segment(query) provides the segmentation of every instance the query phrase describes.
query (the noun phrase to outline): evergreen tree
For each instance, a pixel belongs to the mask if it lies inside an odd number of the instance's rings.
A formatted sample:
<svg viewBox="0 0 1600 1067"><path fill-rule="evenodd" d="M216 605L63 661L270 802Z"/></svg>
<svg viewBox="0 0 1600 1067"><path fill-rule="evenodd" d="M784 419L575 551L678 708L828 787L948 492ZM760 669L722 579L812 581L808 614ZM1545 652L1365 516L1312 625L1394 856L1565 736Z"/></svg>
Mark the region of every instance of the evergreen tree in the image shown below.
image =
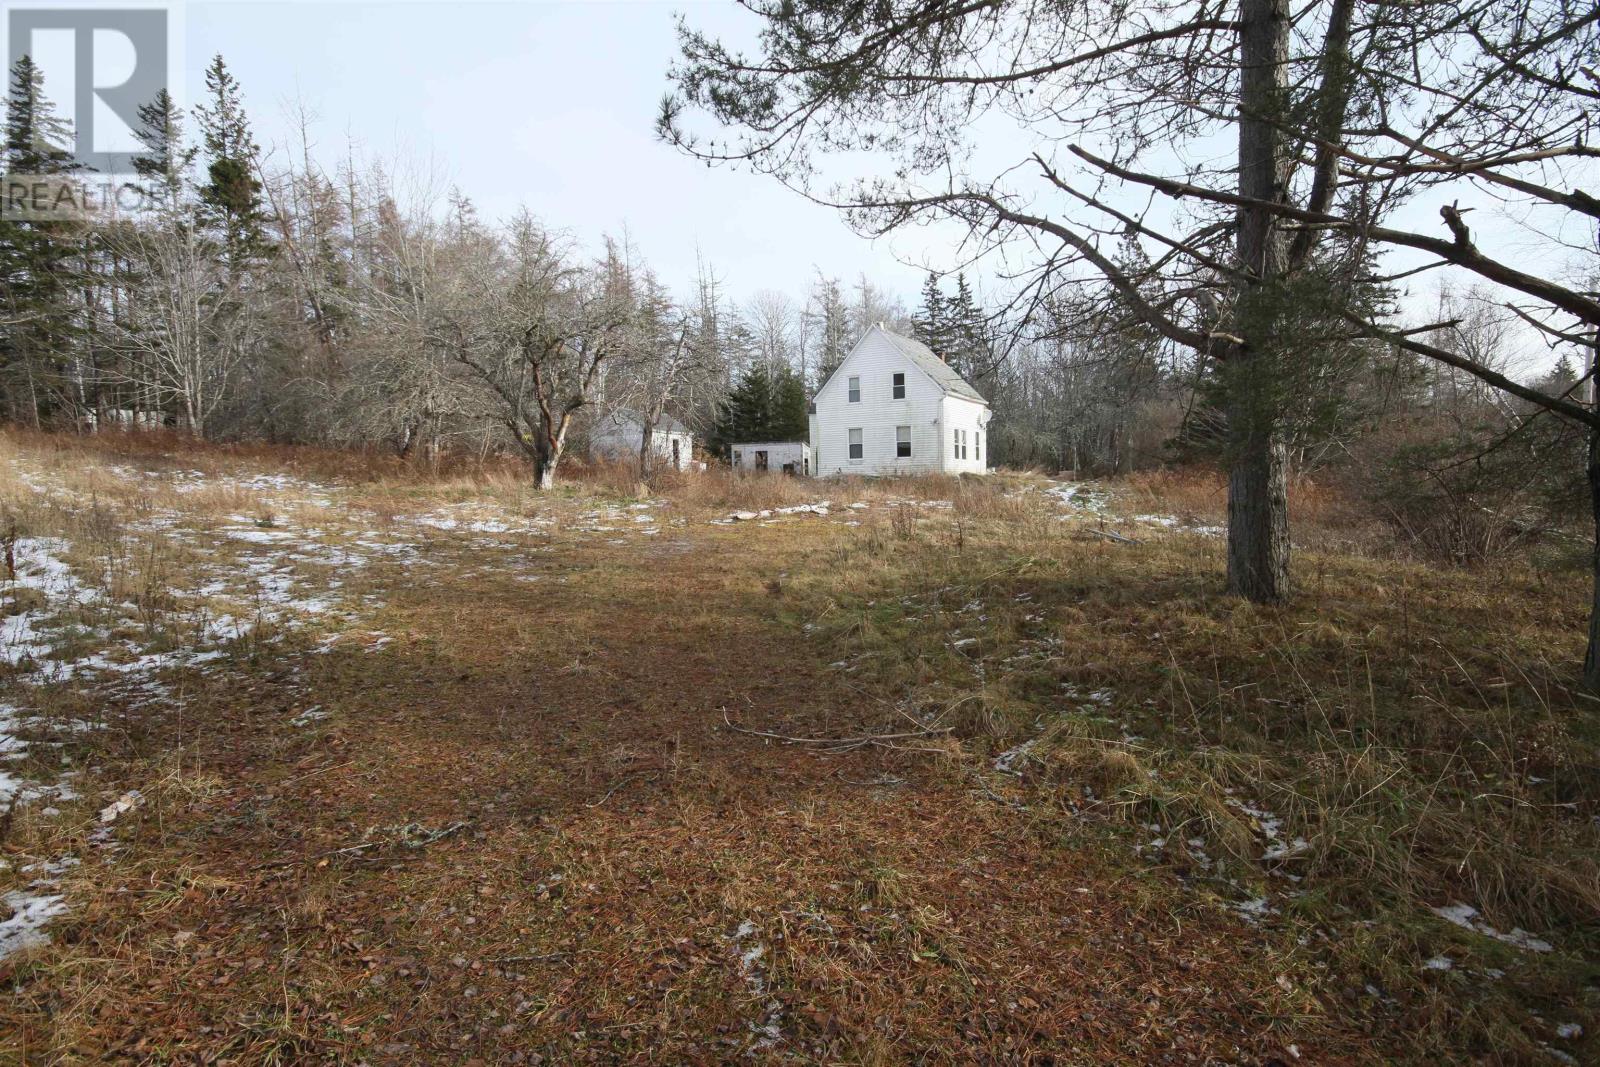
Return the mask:
<svg viewBox="0 0 1600 1067"><path fill-rule="evenodd" d="M967 380L974 383L989 376L993 369L993 346L986 317L975 299L963 273L957 275L955 295L945 296L936 274L930 272L923 284L920 309L912 319L913 334Z"/></svg>
<svg viewBox="0 0 1600 1067"><path fill-rule="evenodd" d="M975 383L989 374L993 365L993 348L985 315L975 300L963 273L958 275L956 292L946 305L946 325L948 351L939 352L956 371L969 381Z"/></svg>
<svg viewBox="0 0 1600 1067"><path fill-rule="evenodd" d="M709 443L714 451L724 454L729 445L741 442L804 440L809 432L806 389L798 374L786 365L771 370L763 362L755 361L745 370L737 384L722 403Z"/></svg>
<svg viewBox="0 0 1600 1067"><path fill-rule="evenodd" d="M264 242L262 188L255 171L258 148L251 134L238 83L218 54L204 73L208 104L195 109L207 158L206 181L199 189L202 211L221 235L228 264L235 273L245 268L259 253Z"/></svg>
<svg viewBox="0 0 1600 1067"><path fill-rule="evenodd" d="M167 211L176 210L188 180L188 174L198 154L198 148L185 146L182 126L183 116L166 89L162 89L152 101L141 106L138 111L141 126L136 135L145 150L131 161L133 168L140 178L139 189Z"/></svg>
<svg viewBox="0 0 1600 1067"><path fill-rule="evenodd" d="M1571 392L1580 379L1580 375L1569 354L1563 352L1554 367L1537 383L1537 387L1548 395L1563 396Z"/></svg>
<svg viewBox="0 0 1600 1067"><path fill-rule="evenodd" d="M10 416L37 424L55 404L80 328L73 256L77 253L81 226L70 221L0 219L0 320L8 323L0 334L0 368L4 374ZM3 169L7 174L33 176L67 174L80 169L66 146L71 143L71 126L59 117L45 93L42 73L29 56L22 56L12 68L6 107Z"/></svg>
<svg viewBox="0 0 1600 1067"><path fill-rule="evenodd" d="M952 339L949 304L941 289L938 276L930 271L925 279L922 291L922 306L912 320L916 338L924 343L937 354L947 359Z"/></svg>
<svg viewBox="0 0 1600 1067"><path fill-rule="evenodd" d="M56 114L54 106L45 94L43 75L30 56L24 54L11 69L5 129L4 158L6 173L18 175L39 175L63 173L78 169L69 148L73 136L70 124Z"/></svg>
<svg viewBox="0 0 1600 1067"><path fill-rule="evenodd" d="M809 436L809 424L807 390L802 377L790 367L784 366L779 369L774 381L773 409L770 422L767 428L770 435L766 440L783 441L807 440Z"/></svg>

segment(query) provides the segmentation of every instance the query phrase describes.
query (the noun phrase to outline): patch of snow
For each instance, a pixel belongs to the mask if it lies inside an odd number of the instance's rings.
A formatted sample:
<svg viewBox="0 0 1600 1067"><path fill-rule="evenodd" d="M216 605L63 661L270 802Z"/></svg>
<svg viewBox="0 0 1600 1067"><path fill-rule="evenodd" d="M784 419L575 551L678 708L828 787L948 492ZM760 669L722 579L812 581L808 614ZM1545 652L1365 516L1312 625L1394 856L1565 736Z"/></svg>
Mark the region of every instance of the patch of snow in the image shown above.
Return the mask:
<svg viewBox="0 0 1600 1067"><path fill-rule="evenodd" d="M748 919L742 922L730 939L739 953L739 969L748 990L756 997L764 997L768 990L763 960L766 954L766 947L758 941L745 947L744 942L756 936L759 928ZM746 1022L755 1039L750 1051L764 1051L775 1047L782 1039L782 1002L771 997L764 1005L765 1011L762 1019Z"/></svg>
<svg viewBox="0 0 1600 1067"><path fill-rule="evenodd" d="M1231 906L1234 911L1248 921L1253 923L1270 914L1276 914L1276 909L1272 907L1268 898L1264 896L1233 903Z"/></svg>
<svg viewBox="0 0 1600 1067"><path fill-rule="evenodd" d="M298 536L291 531L259 528L224 527L222 531L231 539L245 542L261 544L274 544L294 538Z"/></svg>
<svg viewBox="0 0 1600 1067"><path fill-rule="evenodd" d="M8 919L0 920L0 960L19 951L48 943L49 937L42 931L49 921L67 911L61 895L12 891L0 896L0 901L11 913Z"/></svg>
<svg viewBox="0 0 1600 1067"><path fill-rule="evenodd" d="M1059 505L1073 512L1101 515L1106 514L1108 499L1103 491L1083 483L1050 482L1044 490L1045 494L1054 498Z"/></svg>
<svg viewBox="0 0 1600 1067"><path fill-rule="evenodd" d="M1467 904L1457 902L1449 905L1430 908L1434 914L1458 926L1524 950L1540 953L1553 952L1553 945L1520 928L1514 928L1508 933L1501 932L1481 920L1479 910Z"/></svg>
<svg viewBox="0 0 1600 1067"><path fill-rule="evenodd" d="M1020 774L1020 767L1031 755L1033 749L1037 743L1037 739L1033 739L1013 747L1003 752L995 758L992 765L995 770L1001 773L1012 774Z"/></svg>

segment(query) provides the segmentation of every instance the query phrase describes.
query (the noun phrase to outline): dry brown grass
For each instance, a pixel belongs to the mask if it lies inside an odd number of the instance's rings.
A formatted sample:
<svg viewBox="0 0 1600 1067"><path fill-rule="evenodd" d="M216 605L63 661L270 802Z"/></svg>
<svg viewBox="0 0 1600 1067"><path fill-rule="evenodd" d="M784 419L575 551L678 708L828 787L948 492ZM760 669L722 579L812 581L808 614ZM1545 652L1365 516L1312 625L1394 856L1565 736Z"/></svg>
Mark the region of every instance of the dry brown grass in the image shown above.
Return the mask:
<svg viewBox="0 0 1600 1067"><path fill-rule="evenodd" d="M389 451L374 449L342 449L257 442L208 442L170 431L144 432L105 431L94 435L57 434L7 426L2 432L8 439L37 457L57 453L67 456L84 456L162 466L171 465L210 471L240 469L282 471L311 479L353 483L462 482L473 484L495 484L525 479L529 468L520 458L509 455L482 455L464 452L443 452L431 458L414 455L405 459Z"/></svg>
<svg viewBox="0 0 1600 1067"><path fill-rule="evenodd" d="M968 527L959 541L930 527L897 539L893 552L868 531L805 568L789 594L801 616L828 630L844 663L864 663L910 706L964 735L975 772L1037 813L1056 810L1063 834L1111 824L1136 842L1160 839L1148 862L1234 901L1267 892L1276 924L1325 947L1330 987L1371 982L1399 1005L1393 1024L1416 1032L1390 1055L1423 1058L1486 1054L1536 1059L1550 1028L1527 1024L1530 1008L1586 1023L1595 1017L1584 991L1600 946L1600 707L1572 688L1586 607L1581 573L1556 581L1548 571L1505 560L1494 575L1417 566L1380 547L1375 556L1302 550L1295 564L1301 591L1290 607L1267 610L1222 597L1222 541L1142 528L1138 545L1077 536L1074 522L1043 527L1002 517ZM1221 481L1192 473L1141 476L1110 486L1125 512L1212 518ZM1350 511L1339 495L1301 481L1297 541L1364 543L1371 531L1340 525ZM1523 952L1436 919L1429 907L1469 902L1500 930L1529 929L1558 945L1551 955ZM990 758L1025 741L1020 789L986 771ZM1451 956L1455 970L1430 973L1423 960ZM1516 975L1503 981L1473 980L1474 968Z"/></svg>
<svg viewBox="0 0 1600 1067"><path fill-rule="evenodd" d="M1112 483L1127 501L1130 510L1168 514L1210 524L1225 522L1227 507L1227 482L1224 474L1212 468L1188 466L1157 469L1125 475ZM1308 475L1296 475L1289 482L1289 506L1293 524L1310 526L1350 526L1358 517L1356 505L1343 493L1325 481Z"/></svg>
<svg viewBox="0 0 1600 1067"><path fill-rule="evenodd" d="M752 725L800 736L851 735L901 718L876 680L840 680L788 621L790 568L808 551L856 537L900 538L895 548L956 541L955 527L1008 508L973 491L960 506L938 507L962 488L945 482L861 484L859 494L914 503L725 527L706 523L732 501L843 499L832 487L726 482L659 510L699 516L655 539L565 538L535 559L537 584L519 582L532 545L489 545L449 530L427 533L425 579L398 569L369 588L385 602L373 620L398 639L375 653L345 641L323 655L290 638L221 673L185 675L182 707L118 718L138 729L84 738L98 772L82 781L87 796L17 847L79 850L87 861L63 883L74 903L51 948L6 964L9 998L0 1005L0 1055L43 1061L200 1058L246 1062L505 1063L535 1051L548 1062L795 1060L821 1062L893 1061L909 1046L950 1061L1001 1061L1023 1049L1060 1059L1284 1055L1271 976L1285 969L1268 948L1240 944L1228 915L1192 908L1161 884L1129 886L1123 865L1036 838L1031 825L971 794L955 748L930 741L937 755L875 747L827 754L727 731L722 710ZM446 481L340 491L342 506L438 509L459 487ZM94 806L131 784L148 790L145 805L115 823L116 852L94 846ZM576 520L618 492L579 482L539 505ZM329 717L295 727L292 717L314 703ZM1174 966L1207 978L1172 989ZM1087 1034L1074 1022L1091 1010L1102 1026ZM1322 1023L1294 1031L1310 1049ZM778 1045L763 1047L764 1026L777 1026ZM116 695L93 694L122 716Z"/></svg>
<svg viewBox="0 0 1600 1067"><path fill-rule="evenodd" d="M550 1061L760 1059L754 1027L779 1003L784 1056L815 1062L895 1061L910 1046L952 1063L1052 1057L1061 1062L1245 1061L1372 1062L1543 1062L1542 1042L1580 1057L1593 1046L1554 1037L1555 1022L1595 1023L1600 735L1595 704L1569 689L1585 603L1571 577L1508 562L1497 580L1344 549L1300 552L1295 603L1267 610L1222 597L1220 539L1143 528L1132 546L1091 536L1024 477L826 483L725 473L661 478L642 492L628 470L573 467L555 493L539 497L513 468L323 476L357 530L394 525L427 544L428 571L387 568L352 582L383 602L362 625L396 637L375 653L354 638L309 656L316 630L241 653L226 676L185 675L182 716L129 711L121 697L62 689L43 696L65 718L97 712L119 726L74 741L87 797L55 821L24 814L7 848L93 857L67 884L75 906L54 947L12 966L0 1019L0 1055L51 1062L200 1055L242 1061L498 1062L535 1049ZM293 492L218 487L217 495L134 492L107 470L132 446L75 441L11 445L97 507L32 502L26 486L0 485L27 522L107 551L135 517L190 506L193 525L296 506ZM1118 511L1215 519L1220 482L1190 473L1144 476L1110 486ZM461 514L554 516L559 536L504 535L499 546L402 521L459 504ZM1557 952L1533 955L1438 920L1426 908L1457 900L1555 942ZM584 516L643 494L666 516L659 539L580 535ZM1301 534L1365 545L1336 496L1307 482L1294 490ZM953 728L951 733L832 753L727 731L732 722L800 738ZM222 450L137 460L232 474L315 466L297 453L248 461ZM92 850L93 806L133 784L151 799L117 828L119 853ZM130 560L121 590L150 597L190 563ZM715 527L710 518L826 500L834 513ZM762 994L742 966L746 920L761 931ZM1247 926L1230 908L1260 894L1274 910ZM317 703L330 717L291 729L285 720ZM423 846L417 834L460 822L467 828ZM1007 776L992 761L1028 742ZM1273 840L1307 845L1268 859Z"/></svg>

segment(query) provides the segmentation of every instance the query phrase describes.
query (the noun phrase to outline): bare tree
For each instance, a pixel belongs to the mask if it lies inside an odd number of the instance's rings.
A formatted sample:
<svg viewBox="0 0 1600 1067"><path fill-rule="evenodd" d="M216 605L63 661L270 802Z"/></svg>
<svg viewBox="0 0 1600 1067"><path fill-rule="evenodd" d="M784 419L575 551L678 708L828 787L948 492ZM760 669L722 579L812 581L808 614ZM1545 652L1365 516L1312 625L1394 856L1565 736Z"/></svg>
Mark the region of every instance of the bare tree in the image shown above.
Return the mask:
<svg viewBox="0 0 1600 1067"><path fill-rule="evenodd" d="M213 244L184 216L181 205L169 205L148 218L111 230L108 239L121 257L132 265L123 312L114 319L116 347L126 358L104 372L113 383L131 385L160 404L173 403L187 431L204 438L210 417L225 400L233 375L247 350L240 336L224 336L230 322L236 332L244 318L225 314L224 307L234 289Z"/></svg>
<svg viewBox="0 0 1600 1067"><path fill-rule="evenodd" d="M801 324L799 311L794 302L787 294L772 290L763 290L756 293L746 302L742 317L752 339L755 359L763 364L769 372L775 372L780 368L794 368L798 366L800 352L799 333Z"/></svg>
<svg viewBox="0 0 1600 1067"><path fill-rule="evenodd" d="M572 264L570 254L525 212L509 225L499 257L485 265L481 284L488 297L482 306L466 302L445 311L432 327L433 338L485 384L496 399L495 416L532 463L538 488L551 489L576 412L593 400L603 364L618 348L632 309L630 301L616 290L622 267L613 258L595 268Z"/></svg>

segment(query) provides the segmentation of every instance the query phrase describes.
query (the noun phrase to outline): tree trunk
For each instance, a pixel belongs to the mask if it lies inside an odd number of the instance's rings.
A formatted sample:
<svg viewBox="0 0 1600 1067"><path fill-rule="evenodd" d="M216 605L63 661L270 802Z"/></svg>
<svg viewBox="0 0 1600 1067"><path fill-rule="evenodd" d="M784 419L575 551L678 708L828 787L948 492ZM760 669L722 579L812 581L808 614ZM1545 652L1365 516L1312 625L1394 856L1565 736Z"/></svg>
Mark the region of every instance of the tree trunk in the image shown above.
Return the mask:
<svg viewBox="0 0 1600 1067"><path fill-rule="evenodd" d="M648 423L643 427L639 456L639 470L641 479L648 479L651 472L653 458L653 449L654 423Z"/></svg>
<svg viewBox="0 0 1600 1067"><path fill-rule="evenodd" d="M1587 648L1584 661L1582 679L1584 687L1592 692L1600 692L1600 430L1590 429L1586 472L1591 499L1591 509L1595 527L1595 543L1591 556L1591 567L1593 584Z"/></svg>
<svg viewBox="0 0 1600 1067"><path fill-rule="evenodd" d="M562 454L561 444L553 444L541 436L534 447L532 455L536 485L539 490L546 491L554 487L555 472Z"/></svg>
<svg viewBox="0 0 1600 1067"><path fill-rule="evenodd" d="M1287 517L1287 459L1285 447L1271 428L1248 428L1235 439L1229 477L1228 512L1228 592L1258 603L1275 603L1286 599L1289 593L1289 570L1290 548Z"/></svg>
<svg viewBox="0 0 1600 1067"><path fill-rule="evenodd" d="M1287 456L1280 429L1279 397L1272 383L1278 361L1288 357L1288 345L1277 334L1283 310L1275 289L1287 266L1288 244L1271 209L1247 206L1239 208L1237 240L1240 262L1248 276L1237 304L1238 328L1245 343L1234 345L1227 358L1227 410L1230 450L1228 556L1228 590L1255 602L1274 603L1288 596L1289 546L1286 482ZM1282 130L1287 101L1287 63L1290 25L1288 0L1242 0L1240 11L1241 100L1239 124L1239 192L1244 197L1268 203L1286 201L1289 152Z"/></svg>

